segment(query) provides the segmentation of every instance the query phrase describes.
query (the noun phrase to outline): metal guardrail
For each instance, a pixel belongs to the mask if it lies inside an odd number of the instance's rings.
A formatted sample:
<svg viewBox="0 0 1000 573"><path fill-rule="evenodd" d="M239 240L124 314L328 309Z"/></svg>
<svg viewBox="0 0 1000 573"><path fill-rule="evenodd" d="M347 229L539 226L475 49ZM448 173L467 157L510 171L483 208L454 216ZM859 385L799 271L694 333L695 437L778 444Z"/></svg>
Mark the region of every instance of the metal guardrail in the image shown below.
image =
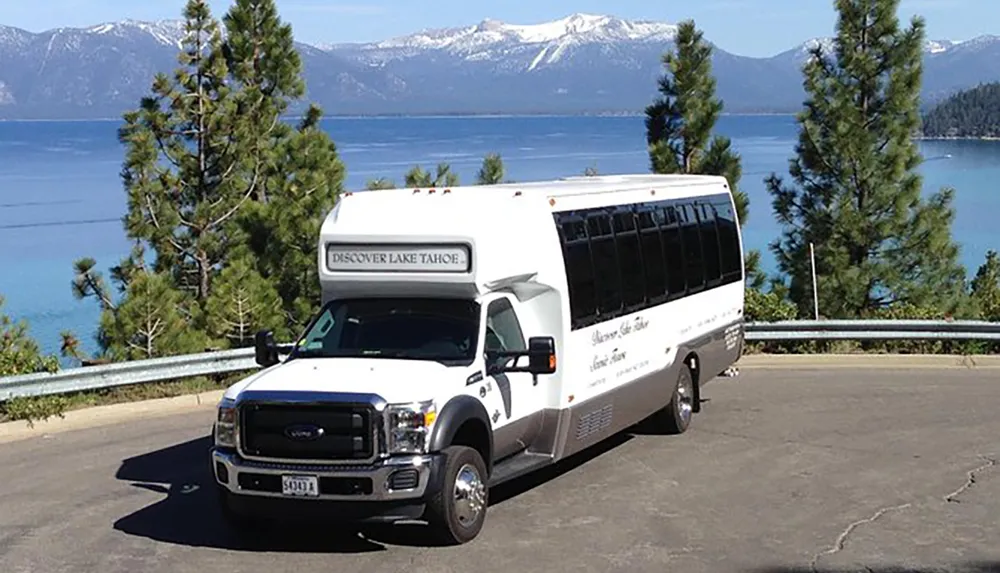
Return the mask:
<svg viewBox="0 0 1000 573"><path fill-rule="evenodd" d="M745 323L745 339L753 342L831 340L981 340L1000 341L1000 323L980 321L900 320L797 320L766 323Z"/></svg>
<svg viewBox="0 0 1000 573"><path fill-rule="evenodd" d="M61 370L54 373L39 373L0 378L0 401L16 397L39 396L116 387L135 384L166 381L198 376L253 370L259 368L255 361L253 348L230 350L115 363Z"/></svg>
<svg viewBox="0 0 1000 573"><path fill-rule="evenodd" d="M126 362L62 370L55 373L42 373L0 378L0 401L16 397L40 396L180 379L189 377L257 370L253 348L241 349ZM745 339L750 342L829 340L981 340L1000 341L1000 323L978 321L888 320L831 320L811 321L802 320L765 323L745 323Z"/></svg>

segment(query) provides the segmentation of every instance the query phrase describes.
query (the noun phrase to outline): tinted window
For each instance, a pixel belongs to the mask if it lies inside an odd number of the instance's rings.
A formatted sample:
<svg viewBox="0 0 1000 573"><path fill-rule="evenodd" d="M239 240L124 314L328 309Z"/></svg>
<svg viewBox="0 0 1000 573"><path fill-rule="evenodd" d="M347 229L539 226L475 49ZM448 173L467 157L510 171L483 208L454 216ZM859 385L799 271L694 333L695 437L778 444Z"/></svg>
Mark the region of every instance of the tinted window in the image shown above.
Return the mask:
<svg viewBox="0 0 1000 573"><path fill-rule="evenodd" d="M593 268L589 244L587 240L585 226L582 220L571 215L564 215L561 227L564 243L564 254L572 318L574 323L587 320L596 314L596 294Z"/></svg>
<svg viewBox="0 0 1000 573"><path fill-rule="evenodd" d="M696 290L703 287L705 282L704 271L704 265L699 224L692 205L688 203L679 203L677 212L681 220L682 239L684 248L685 273L689 290Z"/></svg>
<svg viewBox="0 0 1000 573"><path fill-rule="evenodd" d="M640 234L641 252L645 274L645 285L647 301L655 303L661 301L666 292L666 279L664 258L659 229L653 215L653 207L649 205L639 205L637 209L637 220Z"/></svg>
<svg viewBox="0 0 1000 573"><path fill-rule="evenodd" d="M687 287L683 248L678 220L678 214L673 205L667 205L661 208L663 224L661 231L661 238L663 246L667 281L668 293L671 297L682 296Z"/></svg>
<svg viewBox="0 0 1000 573"><path fill-rule="evenodd" d="M704 260L706 281L711 286L717 286L722 276L719 249L719 241L714 212L712 205L698 202L695 207L699 217Z"/></svg>
<svg viewBox="0 0 1000 573"><path fill-rule="evenodd" d="M661 201L608 208L598 208L553 214L563 244L573 328L577 329L614 318L728 282L738 282L742 276L742 259L739 249L739 231L727 193L697 199ZM706 273L713 279L706 286Z"/></svg>
<svg viewBox="0 0 1000 573"><path fill-rule="evenodd" d="M742 273L742 259L740 250L737 223L732 205L728 197L719 199L715 203L717 224L719 235L721 262L721 268L725 283L739 281Z"/></svg>
<svg viewBox="0 0 1000 573"><path fill-rule="evenodd" d="M587 228L590 239L597 291L597 307L599 320L606 320L605 315L617 315L622 309L622 299L620 271L614 236L612 232L611 215L603 210L588 216L587 221Z"/></svg>
<svg viewBox="0 0 1000 573"><path fill-rule="evenodd" d="M564 241L568 242L583 241L587 240L586 225L581 217L574 215L565 216L562 225L562 230Z"/></svg>
<svg viewBox="0 0 1000 573"><path fill-rule="evenodd" d="M639 307L645 303L645 279L641 255L639 238L636 228L635 216L630 206L617 208L613 217L615 237L622 284L622 297L624 305L627 309Z"/></svg>

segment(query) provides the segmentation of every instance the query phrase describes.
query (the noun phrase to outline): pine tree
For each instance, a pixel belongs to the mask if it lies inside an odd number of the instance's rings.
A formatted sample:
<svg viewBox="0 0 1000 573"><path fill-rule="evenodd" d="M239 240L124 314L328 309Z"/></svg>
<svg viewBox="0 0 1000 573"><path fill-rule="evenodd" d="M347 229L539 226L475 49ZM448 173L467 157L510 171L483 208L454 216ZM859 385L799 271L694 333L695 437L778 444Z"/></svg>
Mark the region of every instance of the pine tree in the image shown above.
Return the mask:
<svg viewBox="0 0 1000 573"><path fill-rule="evenodd" d="M112 311L117 307L112 294L101 274L95 270L96 260L90 257L85 257L74 262L74 277L71 285L72 293L78 300L90 297L97 299L102 311Z"/></svg>
<svg viewBox="0 0 1000 573"><path fill-rule="evenodd" d="M338 155L336 146L319 126L320 110L314 107L293 131L270 151L276 167L269 173L267 185L270 194L267 204L255 204L244 219L250 250L258 261L260 274L275 286L282 300L288 325L295 331L305 325L320 299L320 288L316 257L317 242L321 226L343 189L345 169Z"/></svg>
<svg viewBox="0 0 1000 573"><path fill-rule="evenodd" d="M113 334L104 330L103 325L108 324L113 324L113 316L117 308L117 304L111 291L100 272L96 270L96 260L90 257L85 257L74 262L74 275L71 285L71 291L75 298L79 300L90 298L96 299L101 310L101 319L95 338L99 346L98 355L107 358L110 347L113 343ZM84 357L78 353L79 343L75 334L71 332L66 332L63 338L64 355L69 354L84 362ZM120 270L118 285L121 295L127 288L127 272ZM130 257L125 260L142 265L146 263L141 255L137 257ZM141 253L141 246L136 250Z"/></svg>
<svg viewBox="0 0 1000 573"><path fill-rule="evenodd" d="M227 83L227 67L223 55L222 35L204 0L190 0L185 10L187 32L179 58L181 66L171 79L160 73L153 82L152 95L143 99L139 110L128 112L119 136L127 151L122 177L128 197L128 212L124 220L128 237L147 243L156 254L156 270L171 273L177 284L190 290L201 303L208 298L212 274L225 259L230 248L233 218L254 191L253 181L246 182L237 168L246 159L237 142L234 121L234 101Z"/></svg>
<svg viewBox="0 0 1000 573"><path fill-rule="evenodd" d="M143 270L135 271L130 277L123 300L113 311L102 313L101 330L106 336L105 356L112 360L119 361L146 359L177 354L204 352L209 342L201 330L191 328L189 316L183 309L199 308L190 301L194 296L174 288L170 275Z"/></svg>
<svg viewBox="0 0 1000 573"><path fill-rule="evenodd" d="M937 104L921 119L921 135L925 137L938 138L995 138L1000 136L1000 83L993 82L986 84L981 84L973 88L955 93Z"/></svg>
<svg viewBox="0 0 1000 573"><path fill-rule="evenodd" d="M117 299L100 272L96 271L94 258L85 258L75 262L75 275L71 285L75 298L96 298L102 311L96 338L99 345L97 360L88 359L80 353L76 336L70 332L63 332L62 352L64 356L75 358L85 364L96 362L150 358L188 352L202 352L208 343L203 331L192 325L199 324L202 313L192 294L177 287L174 275L167 271L157 271L147 266L145 252L141 244L133 249L129 257L111 270L112 282L118 295Z"/></svg>
<svg viewBox="0 0 1000 573"><path fill-rule="evenodd" d="M651 172L663 174L675 173L719 175L727 179L741 227L747 222L750 200L738 187L742 175L741 158L732 147L730 139L720 135L711 136L723 108L723 103L715 95L716 81L712 74L712 48L691 20L680 22L674 42L675 50L665 53L662 59L666 71L658 81L659 96L645 110L646 136ZM746 255L745 265L751 286L761 287L764 279L757 271L760 252L752 251Z"/></svg>
<svg viewBox="0 0 1000 573"><path fill-rule="evenodd" d="M812 301L809 244L814 244L820 312L828 318L859 317L900 303L954 312L963 304L965 270L958 264L958 249L951 236L953 190L945 189L926 200L921 199L922 180L916 170L922 160L912 137L919 128L918 104L922 70L923 20L915 17L908 28L902 30L896 15L899 0L837 0L838 23L833 55L816 46L804 68L807 102L798 117L800 131L795 156L790 162L790 175L797 185L789 186L773 173L766 181L777 220L784 228L781 238L770 244L781 271L790 277L789 295L803 313L811 313Z"/></svg>
<svg viewBox="0 0 1000 573"><path fill-rule="evenodd" d="M646 133L651 169L654 173L678 173L720 175L727 178L741 225L748 217L748 198L737 187L742 174L740 157L732 148L730 139L720 135L712 136L712 132L723 109L723 103L715 96L716 82L712 74L712 48L703 38L703 32L697 29L693 21L680 22L674 42L676 49L665 54L662 59L667 71L659 80L659 97L646 108Z"/></svg>
<svg viewBox="0 0 1000 573"><path fill-rule="evenodd" d="M60 344L60 353L63 357L74 359L83 364L91 363L83 353L80 347L80 340L71 330L63 330L60 334L61 343Z"/></svg>
<svg viewBox="0 0 1000 573"><path fill-rule="evenodd" d="M502 158L498 153L489 153L484 159L481 167L477 175L477 184L482 185L492 185L499 184L503 181L505 168Z"/></svg>
<svg viewBox="0 0 1000 573"><path fill-rule="evenodd" d="M305 92L300 59L293 42L291 27L280 20L273 0L238 0L225 17L225 35L212 17L205 0L189 0L185 12L187 32L175 77L157 76L150 96L143 99L139 110L127 113L120 136L127 149L123 179L129 200L125 223L128 236L137 244L134 252L111 271L118 297L106 286L89 258L77 262L73 289L78 297L94 297L103 309L98 338L104 355L116 359L141 354L144 339L147 352L180 352L207 343L209 333L241 345L246 339L210 321L223 319L226 299L234 296L233 275L246 278L245 292L263 298L249 302L256 308L271 308L275 290L280 298L280 325L267 313L253 320L282 334L304 322L319 296L314 247L320 225L342 189L344 169L334 144L318 125L323 112L316 106L308 107L298 127L281 119ZM152 331L136 314L152 291L176 303L176 313L151 322L167 330ZM170 329L178 316L186 325L190 335L178 338ZM146 251L151 255L153 268L146 268ZM252 272L244 267L251 258L254 262ZM223 280L218 294L212 284ZM235 259L240 266L226 273ZM75 344L65 344L69 353Z"/></svg>
<svg viewBox="0 0 1000 573"><path fill-rule="evenodd" d="M460 177L451 170L451 166L447 163L440 163L433 174L419 166L414 166L404 176L404 186L409 187L454 187L460 184ZM484 158L476 178L476 185L496 185L504 182L505 166L502 158L499 153L488 153ZM366 183L366 190L380 190L397 188L393 180L384 177L370 180Z"/></svg>
<svg viewBox="0 0 1000 573"><path fill-rule="evenodd" d="M387 190L396 188L395 182L390 179L383 177L370 180L366 183L365 190Z"/></svg>
<svg viewBox="0 0 1000 573"><path fill-rule="evenodd" d="M301 58L295 47L291 26L281 21L274 0L237 0L223 18L227 34L225 45L226 60L231 79L238 88L235 98L238 111L235 117L240 128L239 137L244 147L250 172L247 176L252 183L254 198L262 203L268 200L268 190L265 181L267 171L276 167L272 153L274 142L290 136L290 127L281 120L291 103L305 94L305 84L301 76L302 67Z"/></svg>
<svg viewBox="0 0 1000 573"><path fill-rule="evenodd" d="M417 187L421 188L434 187L454 187L459 185L460 181L458 175L451 171L450 165L446 163L441 163L436 166L436 171L433 175L429 172L424 170L419 166L414 166L404 177L406 187Z"/></svg>
<svg viewBox="0 0 1000 573"><path fill-rule="evenodd" d="M971 282L971 295L978 308L981 320L1000 321L1000 257L995 249L987 252L985 263L980 266L974 278Z"/></svg>
<svg viewBox="0 0 1000 573"><path fill-rule="evenodd" d="M121 176L127 197L127 212L123 220L125 231L134 244L133 252L111 271L119 296L118 302L95 268L95 261L87 257L76 262L73 292L79 298L96 298L103 312L97 336L102 355L115 359L176 353L199 345L190 343L204 328L201 307L209 296L212 278L224 264L230 250L237 244L236 216L253 194L253 181L243 177L247 154L239 148L238 125L233 120L238 108L229 84L222 33L204 0L189 0L184 11L186 33L178 56L179 66L171 77L161 73L154 77L150 95L143 98L138 109L126 113L118 135L127 152ZM140 309L150 308L149 293L159 293L178 304L165 316L145 322L136 318ZM172 333L172 324L183 324L191 336ZM146 252L151 255L153 268L147 268Z"/></svg>
<svg viewBox="0 0 1000 573"><path fill-rule="evenodd" d="M321 224L343 189L345 170L334 143L319 125L323 111L316 105L308 106L298 126L281 121L283 115L301 99L305 92L301 59L295 48L291 26L281 20L273 0L238 0L224 18L227 34L227 62L238 90L240 136L249 151L247 178L255 182L256 202L243 210L241 221L246 243L257 260L259 274L275 286L282 300L287 324L294 328L302 326L309 317L319 298L318 272L316 268L316 242Z"/></svg>
<svg viewBox="0 0 1000 573"><path fill-rule="evenodd" d="M5 303L4 297L0 296L0 377L41 372L52 372L58 369L58 359L53 356L47 356L42 353L36 341L28 335L28 325L22 321L15 322L10 316L1 311Z"/></svg>
<svg viewBox="0 0 1000 573"><path fill-rule="evenodd" d="M272 330L275 336L283 340L289 337L282 301L275 287L259 274L253 260L247 253L229 263L217 278L211 295L206 305L208 333L219 341L224 341L226 346L232 348L245 347L253 344L255 333L263 329Z"/></svg>

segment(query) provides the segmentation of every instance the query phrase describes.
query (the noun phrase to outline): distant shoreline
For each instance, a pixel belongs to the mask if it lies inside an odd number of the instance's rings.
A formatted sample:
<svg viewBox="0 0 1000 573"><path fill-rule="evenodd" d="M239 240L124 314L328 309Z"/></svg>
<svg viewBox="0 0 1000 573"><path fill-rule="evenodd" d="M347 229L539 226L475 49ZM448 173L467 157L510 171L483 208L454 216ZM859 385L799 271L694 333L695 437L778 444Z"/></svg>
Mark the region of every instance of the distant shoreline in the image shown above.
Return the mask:
<svg viewBox="0 0 1000 573"><path fill-rule="evenodd" d="M588 117L645 117L644 112L610 112L603 112L563 113L549 112L527 113L439 113L417 114L336 114L325 115L320 118L326 120L381 119L504 119L527 118L565 118ZM122 122L122 117L107 117L105 118L41 119L0 119L0 123L91 123ZM795 112L723 112L721 116L749 117L762 116L794 116ZM285 119L294 120L300 119L299 115L288 115Z"/></svg>
<svg viewBox="0 0 1000 573"><path fill-rule="evenodd" d="M922 136L914 138L918 140L931 141L1000 141L1000 136L950 136L952 137L944 136Z"/></svg>

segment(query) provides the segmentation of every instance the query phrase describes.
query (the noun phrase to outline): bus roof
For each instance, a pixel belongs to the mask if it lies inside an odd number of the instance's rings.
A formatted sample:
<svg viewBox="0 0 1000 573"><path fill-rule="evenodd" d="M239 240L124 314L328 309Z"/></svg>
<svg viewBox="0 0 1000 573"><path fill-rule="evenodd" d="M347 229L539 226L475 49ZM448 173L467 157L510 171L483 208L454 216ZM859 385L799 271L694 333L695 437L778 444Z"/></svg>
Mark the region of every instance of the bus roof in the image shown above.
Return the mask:
<svg viewBox="0 0 1000 573"><path fill-rule="evenodd" d="M574 196L656 189L669 195L671 191L688 191L691 187L729 185L723 176L688 174L624 174L620 175L588 176L577 176L551 180L506 183L491 185L463 185L451 187L424 187L378 190L376 192L395 199L447 192L456 196L478 200L490 200L500 193L506 192L539 195L546 197ZM354 195L367 194L371 191L348 193Z"/></svg>

